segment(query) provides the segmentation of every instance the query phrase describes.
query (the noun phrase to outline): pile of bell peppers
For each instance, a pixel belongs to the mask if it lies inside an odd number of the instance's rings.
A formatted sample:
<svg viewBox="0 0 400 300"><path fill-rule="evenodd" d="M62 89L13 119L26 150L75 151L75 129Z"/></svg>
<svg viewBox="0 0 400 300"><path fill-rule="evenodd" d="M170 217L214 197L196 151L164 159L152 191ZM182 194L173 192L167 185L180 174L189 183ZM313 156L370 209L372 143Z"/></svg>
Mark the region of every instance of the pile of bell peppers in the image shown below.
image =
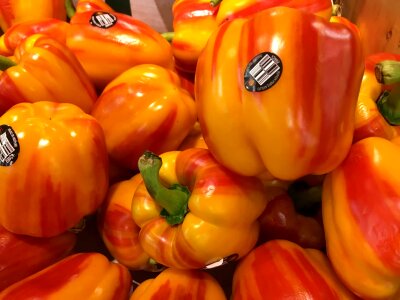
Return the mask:
<svg viewBox="0 0 400 300"><path fill-rule="evenodd" d="M400 103L400 53L365 53L361 31L329 0L175 0L171 8L173 32L158 32L150 25L118 10L104 0L43 0L30 3L19 0L0 1L0 254L0 299L101 299L108 300L185 299L202 300L299 299L400 299Z"/></svg>

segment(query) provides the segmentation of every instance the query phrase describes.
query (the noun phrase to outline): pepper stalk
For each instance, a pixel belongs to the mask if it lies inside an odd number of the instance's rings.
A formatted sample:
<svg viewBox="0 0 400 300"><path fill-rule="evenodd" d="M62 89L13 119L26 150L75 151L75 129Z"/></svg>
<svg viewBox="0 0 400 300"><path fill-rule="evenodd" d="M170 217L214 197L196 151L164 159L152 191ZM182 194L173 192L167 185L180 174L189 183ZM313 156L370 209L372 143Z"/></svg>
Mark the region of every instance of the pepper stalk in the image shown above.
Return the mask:
<svg viewBox="0 0 400 300"><path fill-rule="evenodd" d="M11 59L7 57L3 56L0 55L0 71L4 71L13 66L16 66L17 64L16 62Z"/></svg>

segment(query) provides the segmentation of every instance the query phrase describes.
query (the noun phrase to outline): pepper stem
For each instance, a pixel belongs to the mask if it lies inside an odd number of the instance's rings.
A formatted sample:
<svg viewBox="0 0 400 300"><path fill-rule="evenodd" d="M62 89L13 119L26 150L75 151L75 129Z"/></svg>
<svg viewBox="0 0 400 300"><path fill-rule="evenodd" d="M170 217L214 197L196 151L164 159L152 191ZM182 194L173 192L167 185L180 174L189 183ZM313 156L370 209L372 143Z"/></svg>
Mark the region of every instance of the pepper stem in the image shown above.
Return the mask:
<svg viewBox="0 0 400 300"><path fill-rule="evenodd" d="M179 184L175 184L168 188L163 185L160 180L159 173L162 163L161 158L155 154L149 151L145 151L143 155L139 158L138 167L148 192L158 205L162 207L161 215L165 217L167 221L170 225L181 224L188 210L188 202L190 195L188 188Z"/></svg>
<svg viewBox="0 0 400 300"><path fill-rule="evenodd" d="M16 66L17 64L16 62L7 57L0 55L0 71L4 71L13 66Z"/></svg>
<svg viewBox="0 0 400 300"><path fill-rule="evenodd" d="M65 6L67 17L70 19L75 15L76 11L75 7L72 1L73 0L65 0L64 4Z"/></svg>
<svg viewBox="0 0 400 300"><path fill-rule="evenodd" d="M288 189L288 194L291 198L293 200L296 211L304 215L312 215L316 212L314 211L319 208L321 204L322 194L322 185L310 186L302 181L298 181L291 184Z"/></svg>
<svg viewBox="0 0 400 300"><path fill-rule="evenodd" d="M377 101L377 106L379 111L389 124L394 125L400 125L400 84L395 85L391 91L384 91L381 95Z"/></svg>
<svg viewBox="0 0 400 300"><path fill-rule="evenodd" d="M218 5L223 1L221 0L210 0L211 7L212 6L214 7Z"/></svg>
<svg viewBox="0 0 400 300"><path fill-rule="evenodd" d="M333 4L332 7L332 16L338 16L338 17L342 16L342 13L343 9L342 5L338 4Z"/></svg>
<svg viewBox="0 0 400 300"><path fill-rule="evenodd" d="M380 62L375 65L375 74L376 78L379 83L388 85L400 82L400 61L390 60L385 60Z"/></svg>
<svg viewBox="0 0 400 300"><path fill-rule="evenodd" d="M166 32L161 34L167 41L171 43L174 37L174 34L176 33L172 32Z"/></svg>

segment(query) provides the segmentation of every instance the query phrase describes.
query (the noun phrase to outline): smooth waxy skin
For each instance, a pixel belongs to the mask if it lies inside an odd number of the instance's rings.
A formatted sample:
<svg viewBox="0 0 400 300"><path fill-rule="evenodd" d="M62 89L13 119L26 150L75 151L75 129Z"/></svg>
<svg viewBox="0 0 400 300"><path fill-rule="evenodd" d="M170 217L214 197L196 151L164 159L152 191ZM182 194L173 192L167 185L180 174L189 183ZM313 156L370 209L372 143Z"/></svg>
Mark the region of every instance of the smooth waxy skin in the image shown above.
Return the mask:
<svg viewBox="0 0 400 300"><path fill-rule="evenodd" d="M97 97L94 87L84 70L75 56L65 45L54 39L44 34L33 34L24 40L15 50L14 55L17 65L8 68L0 74L0 113L3 113L17 103L26 102L50 101L52 102L71 103L76 105L89 114Z"/></svg>
<svg viewBox="0 0 400 300"><path fill-rule="evenodd" d="M33 1L19 0L2 0L0 3L0 27L4 33L10 27L15 24L27 21L43 19L44 18L54 18L62 20L66 20L66 12L64 4L65 0L37 0Z"/></svg>
<svg viewBox="0 0 400 300"><path fill-rule="evenodd" d="M129 300L174 300L178 299L193 300L206 300L210 299L215 300L226 300L223 289L215 279L209 274L204 271L198 270L181 270L168 268L153 279L149 279L141 283L134 291Z"/></svg>
<svg viewBox="0 0 400 300"><path fill-rule="evenodd" d="M86 215L95 212L104 199L108 188L108 157L106 149L104 134L101 127L95 119L72 104L49 102L39 102L35 103L19 103L5 113L0 119L0 124L10 126L16 134L19 143L20 151L17 160L10 166L0 166L0 224L10 231L21 234L44 237L57 235L76 225Z"/></svg>
<svg viewBox="0 0 400 300"><path fill-rule="evenodd" d="M353 141L353 143L367 137L373 136L385 138L389 140L400 134L400 126L392 126L387 122L378 109L376 102L384 89L391 88L378 82L375 75L375 65L379 62L385 60L400 60L400 55L382 52L383 53L375 53L368 56L365 61L365 69L359 93L355 118L355 127Z"/></svg>
<svg viewBox="0 0 400 300"><path fill-rule="evenodd" d="M400 192L399 171L400 166L399 145L381 137L369 137L359 141L352 146L346 160L326 177L324 184L322 201L324 226L327 244L327 252L334 268L345 284L363 298L372 299L399 299L400 270L399 243L400 221L399 214Z"/></svg>
<svg viewBox="0 0 400 300"><path fill-rule="evenodd" d="M24 300L28 299L65 300L77 299L100 300L128 299L131 285L131 276L127 268L119 264L109 262L105 256L99 253L79 253L68 257L37 273L30 276L6 289L0 293L0 299L5 300Z"/></svg>
<svg viewBox="0 0 400 300"><path fill-rule="evenodd" d="M140 229L136 224L132 218L131 209L132 198L137 187L142 181L140 174L137 174L127 180L120 181L110 186L106 199L100 211L98 221L99 231L103 241L110 252L117 261L132 270L145 270L152 271L156 270L157 265L150 263L150 257L144 251L139 242L138 236Z"/></svg>
<svg viewBox="0 0 400 300"><path fill-rule="evenodd" d="M179 76L171 70L156 65L144 64L130 68L107 85L94 107L92 114L100 123L105 133L108 152L113 159L122 166L136 170L139 157L147 150L159 154L167 151L176 150L195 124L197 118L194 100L185 89L181 88Z"/></svg>
<svg viewBox="0 0 400 300"><path fill-rule="evenodd" d="M267 170L278 179L293 180L308 174L323 174L335 168L344 158L351 144L354 127L354 116L358 94L363 72L362 53L360 40L354 31L342 24L330 23L322 18L285 6L265 10L248 19L238 19L222 24L209 40L199 59L196 74L196 101L199 120L205 141L210 150L219 162L228 168L242 175L257 175ZM266 52L271 52L278 56L282 63L281 76L272 87L263 91L255 92L248 91L245 87L244 75L250 61L257 55Z"/></svg>
<svg viewBox="0 0 400 300"><path fill-rule="evenodd" d="M116 23L110 27L104 28L96 27L90 23L93 15L97 12L102 12L103 10L98 10L95 5L79 9L79 4L78 2L77 12L70 20L71 25L67 34L67 45L73 51L94 84L101 91L111 81L123 72L134 66L142 64L154 64L170 68L174 66L171 46L160 34L148 25L127 15L107 10L106 11L116 18ZM82 1L82 6L87 1Z"/></svg>
<svg viewBox="0 0 400 300"><path fill-rule="evenodd" d="M74 247L76 242L76 235L71 232L66 232L51 238L39 238L13 234L0 226L0 291L13 284L37 272L62 259L70 253Z"/></svg>
<svg viewBox="0 0 400 300"><path fill-rule="evenodd" d="M306 249L302 248L296 244L285 240L273 240L259 246L250 252L239 264L234 274L233 283L232 300L251 300L280 299L313 300L328 299L326 300L343 299L359 299L349 292L339 280L332 268L327 257L321 251L314 249Z"/></svg>
<svg viewBox="0 0 400 300"><path fill-rule="evenodd" d="M218 164L206 149L194 148L182 151L174 151L161 154L163 163L160 170L160 179L168 187L175 182L188 187L191 193L188 204L189 211L184 218L183 223L173 226L169 225L164 217L160 216L160 207L149 194L144 183L138 186L132 201L132 217L141 228L139 239L144 250L154 259L165 266L183 269L198 269L232 255L238 258L243 256L253 248L258 238L259 226L257 219L264 209L267 202L261 181L252 177L242 177L227 170Z"/></svg>

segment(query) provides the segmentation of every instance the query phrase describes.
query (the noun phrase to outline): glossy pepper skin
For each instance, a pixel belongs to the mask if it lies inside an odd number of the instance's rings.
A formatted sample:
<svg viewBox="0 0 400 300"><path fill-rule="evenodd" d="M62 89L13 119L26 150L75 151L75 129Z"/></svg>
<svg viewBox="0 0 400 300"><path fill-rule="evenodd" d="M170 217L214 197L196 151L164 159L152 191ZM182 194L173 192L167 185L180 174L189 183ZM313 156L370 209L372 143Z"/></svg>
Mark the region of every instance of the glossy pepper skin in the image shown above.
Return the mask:
<svg viewBox="0 0 400 300"><path fill-rule="evenodd" d="M224 22L239 18L247 18L259 12L273 7L282 6L288 7L301 10L307 12L320 16L327 20L329 20L332 15L332 4L331 0L248 0L244 1L230 0L222 0L220 3L216 20L219 26Z"/></svg>
<svg viewBox="0 0 400 300"><path fill-rule="evenodd" d="M70 256L52 265L41 271L30 276L19 282L12 285L0 293L0 299L5 300L22 300L31 299L62 300L80 299L95 300L101 300L128 299L131 285L131 276L127 268L119 264L110 262L102 253L78 253Z"/></svg>
<svg viewBox="0 0 400 300"><path fill-rule="evenodd" d="M295 243L283 240L274 240L265 243L252 250L244 259L240 261L234 273L233 282L232 300L247 300L282 299L311 300L327 299L331 300L336 299L358 299L342 284L333 270L326 255L321 251L314 249L306 249L301 247Z"/></svg>
<svg viewBox="0 0 400 300"><path fill-rule="evenodd" d="M187 91L181 87L178 75L173 71L157 65L143 64L131 68L120 75L106 86L95 105L91 114L99 121L105 133L107 147L110 157L120 165L137 171L137 161L144 151L149 150L158 154L176 149L191 130L196 121L197 116L194 101Z"/></svg>
<svg viewBox="0 0 400 300"><path fill-rule="evenodd" d="M249 252L254 246L258 238L259 230L258 217L266 206L266 199L261 181L254 177L243 177L227 170L217 163L207 149L193 148L182 151L173 151L164 153L159 157L151 153L146 152L139 160L139 168L144 180L135 191L132 202L132 217L141 229L139 235L140 242L144 250L156 261L166 266L181 269L194 269L203 268L219 261L240 258Z"/></svg>
<svg viewBox="0 0 400 300"><path fill-rule="evenodd" d="M17 104L0 117L0 125L2 137L0 176L0 224L10 231L15 233L41 237L55 236L74 226L85 216L95 212L104 199L108 188L108 157L106 149L104 134L98 122L90 115L85 113L73 104L40 101L36 103L23 103Z"/></svg>
<svg viewBox="0 0 400 300"><path fill-rule="evenodd" d="M98 224L99 232L106 247L113 257L120 263L132 270L139 270L156 271L161 269L156 263L151 263L149 255L145 253L139 242L139 233L140 229L132 218L131 208L132 198L137 186L143 181L139 173L128 179L117 182L110 186L106 199L99 212Z"/></svg>
<svg viewBox="0 0 400 300"><path fill-rule="evenodd" d="M66 40L66 33L70 23L58 19L50 18L44 18L46 19L35 20L22 22L14 25L9 28L0 38L0 55L7 56L13 55L14 51L22 41L31 35L38 33L45 34L57 40L61 43L65 44Z"/></svg>
<svg viewBox="0 0 400 300"><path fill-rule="evenodd" d="M17 235L10 232L0 226L0 291L13 284L45 268L62 259L70 253L76 244L76 235L71 232L66 232L54 237L48 238L38 238L21 235Z"/></svg>
<svg viewBox="0 0 400 300"><path fill-rule="evenodd" d="M75 54L94 84L100 91L112 80L123 72L132 67L141 64L154 64L170 68L174 66L171 46L161 35L148 25L127 15L111 11L95 10L90 10L84 9L80 13L80 6L85 4L88 1L79 1L76 9L77 11L70 21L70 26L67 36L67 45Z"/></svg>
<svg viewBox="0 0 400 300"><path fill-rule="evenodd" d="M377 106L377 101L382 92L390 87L378 82L375 73L375 67L377 63L386 60L391 60L400 61L400 55L392 53L383 52L381 53L374 53L365 58L365 69L359 93L355 118L355 125L353 143L367 137L373 136L385 138L389 140L400 134L400 126L393 126L386 121L384 117L380 112Z"/></svg>
<svg viewBox="0 0 400 300"><path fill-rule="evenodd" d="M400 274L399 243L400 222L399 213L400 193L399 188L400 184L398 175L400 163L400 149L399 142L393 142L380 137L367 137L353 144L347 157L340 166L328 174L324 182L322 200L323 216L327 245L327 253L335 270L342 280L351 290L362 298L371 299L398 299L400 294L399 289Z"/></svg>
<svg viewBox="0 0 400 300"><path fill-rule="evenodd" d="M363 72L362 51L360 40L353 30L342 24L329 22L320 17L296 9L284 7L276 7L261 12L248 19L238 19L222 24L210 39L201 55L197 66L195 87L198 116L205 141L211 152L222 165L242 175L255 176L267 170L277 179L294 180L309 174L323 174L335 168L345 157L352 141L356 103ZM266 60L266 66L262 66L263 60Z"/></svg>
<svg viewBox="0 0 400 300"><path fill-rule="evenodd" d="M175 59L176 67L185 72L194 73L199 55L204 48L213 31L217 29L216 17L219 6L212 6L209 0L175 0L172 7L174 33L171 45Z"/></svg>
<svg viewBox="0 0 400 300"><path fill-rule="evenodd" d="M206 300L210 299L215 300L225 300L227 299L222 288L218 282L213 276L202 270L183 270L168 268L152 279L145 280L135 289L130 298L130 300L148 300L153 299L174 300L178 299L193 300Z"/></svg>
<svg viewBox="0 0 400 300"><path fill-rule="evenodd" d="M0 3L0 27L4 33L8 28L15 24L27 21L36 20L46 18L54 18L62 20L66 20L66 12L64 4L65 0L37 0L33 1L19 0L2 0Z"/></svg>
<svg viewBox="0 0 400 300"><path fill-rule="evenodd" d="M5 69L0 75L0 115L17 103L28 102L46 101L75 104L89 114L97 97L94 87L84 70L75 56L65 45L50 37L43 34L34 34L25 39L15 50L14 55L16 64Z"/></svg>

